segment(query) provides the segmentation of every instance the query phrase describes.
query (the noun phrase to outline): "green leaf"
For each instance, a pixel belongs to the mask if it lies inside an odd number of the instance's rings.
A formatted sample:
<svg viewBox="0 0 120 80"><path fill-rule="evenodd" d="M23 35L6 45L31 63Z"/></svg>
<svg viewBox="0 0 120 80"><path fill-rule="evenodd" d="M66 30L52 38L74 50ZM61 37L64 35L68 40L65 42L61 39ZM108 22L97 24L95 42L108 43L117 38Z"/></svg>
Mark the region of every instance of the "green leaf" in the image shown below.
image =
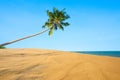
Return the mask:
<svg viewBox="0 0 120 80"><path fill-rule="evenodd" d="M46 27L50 29L49 33L47 34L52 35L53 33L53 31L58 29L59 27L59 29L64 30L64 26L69 26L69 23L64 21L66 20L71 17L66 13L65 9L59 10L58 9L54 7L53 10L54 11L51 11L47 10L48 19L47 22L46 21L43 27L44 29Z"/></svg>
<svg viewBox="0 0 120 80"><path fill-rule="evenodd" d="M54 29L57 30L57 26L56 25Z"/></svg>
<svg viewBox="0 0 120 80"><path fill-rule="evenodd" d="M47 15L49 15L49 10L45 11L47 12Z"/></svg>
<svg viewBox="0 0 120 80"><path fill-rule="evenodd" d="M50 30L49 32L49 36L51 36L53 34L53 30Z"/></svg>
<svg viewBox="0 0 120 80"><path fill-rule="evenodd" d="M7 47L1 46L0 45L0 49L5 49Z"/></svg>
<svg viewBox="0 0 120 80"><path fill-rule="evenodd" d="M68 26L71 25L67 22L62 22L60 23L64 26Z"/></svg>
<svg viewBox="0 0 120 80"><path fill-rule="evenodd" d="M47 26L43 25L42 28L45 28Z"/></svg>
<svg viewBox="0 0 120 80"><path fill-rule="evenodd" d="M59 29L64 30L63 26L60 24L58 24Z"/></svg>

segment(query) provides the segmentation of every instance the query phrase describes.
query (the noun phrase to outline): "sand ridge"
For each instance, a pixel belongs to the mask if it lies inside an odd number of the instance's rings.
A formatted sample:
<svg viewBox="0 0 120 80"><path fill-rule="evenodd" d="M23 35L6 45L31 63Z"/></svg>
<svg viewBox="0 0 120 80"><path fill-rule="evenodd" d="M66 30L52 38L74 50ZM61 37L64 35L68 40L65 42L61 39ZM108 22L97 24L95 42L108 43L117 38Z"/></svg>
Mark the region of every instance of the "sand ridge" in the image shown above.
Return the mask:
<svg viewBox="0 0 120 80"><path fill-rule="evenodd" d="M70 52L59 51L55 50L34 49L0 49L0 80L120 80L120 58L115 57L99 56L83 54L74 53Z"/></svg>

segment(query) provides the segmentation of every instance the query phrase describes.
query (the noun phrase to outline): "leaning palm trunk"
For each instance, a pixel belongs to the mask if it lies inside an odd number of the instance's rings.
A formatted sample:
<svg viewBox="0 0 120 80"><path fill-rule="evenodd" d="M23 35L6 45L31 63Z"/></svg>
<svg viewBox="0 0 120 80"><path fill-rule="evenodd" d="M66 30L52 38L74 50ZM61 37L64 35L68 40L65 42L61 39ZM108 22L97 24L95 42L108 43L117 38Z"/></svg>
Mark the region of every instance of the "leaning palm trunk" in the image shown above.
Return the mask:
<svg viewBox="0 0 120 80"><path fill-rule="evenodd" d="M45 21L45 24L41 27L46 28L47 26L48 29L38 33L28 36L18 39L8 42L1 44L0 43L0 47L6 46L6 45L14 43L22 40L36 36L41 34L49 30L49 35L52 35L54 30L57 30L58 28L62 30L64 30L64 27L62 26L67 26L70 24L67 22L63 22L67 19L70 18L69 15L68 16L64 10L66 9L61 10L61 11L55 8L53 10L53 12L52 12L48 10L47 9L47 14L49 18L48 19L46 23Z"/></svg>
<svg viewBox="0 0 120 80"><path fill-rule="evenodd" d="M6 45L14 43L22 40L36 36L41 34L49 30L49 29L42 31L38 33L28 36L21 38L8 42L1 44L0 45L1 46L6 46Z"/></svg>

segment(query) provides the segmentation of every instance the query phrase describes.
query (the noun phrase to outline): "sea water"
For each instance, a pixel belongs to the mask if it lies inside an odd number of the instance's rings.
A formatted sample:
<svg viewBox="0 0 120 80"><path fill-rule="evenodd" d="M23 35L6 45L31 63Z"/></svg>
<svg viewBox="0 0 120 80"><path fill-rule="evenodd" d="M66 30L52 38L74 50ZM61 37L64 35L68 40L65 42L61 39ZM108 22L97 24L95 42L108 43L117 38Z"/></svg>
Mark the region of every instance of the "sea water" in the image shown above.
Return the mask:
<svg viewBox="0 0 120 80"><path fill-rule="evenodd" d="M85 54L89 54L98 55L107 56L120 57L120 51L76 51L76 52Z"/></svg>

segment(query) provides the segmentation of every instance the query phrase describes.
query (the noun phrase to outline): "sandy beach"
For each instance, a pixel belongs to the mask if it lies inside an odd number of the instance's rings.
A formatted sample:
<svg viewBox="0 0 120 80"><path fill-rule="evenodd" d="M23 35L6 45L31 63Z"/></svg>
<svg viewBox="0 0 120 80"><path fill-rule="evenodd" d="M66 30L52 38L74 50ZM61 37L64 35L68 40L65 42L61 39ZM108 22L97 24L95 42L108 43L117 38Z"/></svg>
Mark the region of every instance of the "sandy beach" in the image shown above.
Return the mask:
<svg viewBox="0 0 120 80"><path fill-rule="evenodd" d="M70 52L59 51L55 50L34 49L0 49L0 80L120 80L120 58L115 57L101 56L91 55L74 53Z"/></svg>

